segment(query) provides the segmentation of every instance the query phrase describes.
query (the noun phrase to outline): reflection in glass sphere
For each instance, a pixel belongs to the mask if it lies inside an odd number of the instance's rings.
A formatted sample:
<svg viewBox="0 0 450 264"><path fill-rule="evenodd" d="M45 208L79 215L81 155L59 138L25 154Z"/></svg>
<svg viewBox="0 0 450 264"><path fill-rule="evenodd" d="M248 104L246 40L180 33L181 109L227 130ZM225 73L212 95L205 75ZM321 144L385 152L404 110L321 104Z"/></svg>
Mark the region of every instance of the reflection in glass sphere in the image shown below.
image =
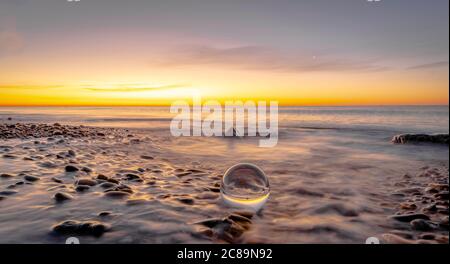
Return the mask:
<svg viewBox="0 0 450 264"><path fill-rule="evenodd" d="M222 199L230 206L253 210L256 211L260 210L268 199L270 192L270 188L268 179L264 172L258 167L252 164L246 163L242 163L235 165L228 169L222 179L221 190Z"/></svg>

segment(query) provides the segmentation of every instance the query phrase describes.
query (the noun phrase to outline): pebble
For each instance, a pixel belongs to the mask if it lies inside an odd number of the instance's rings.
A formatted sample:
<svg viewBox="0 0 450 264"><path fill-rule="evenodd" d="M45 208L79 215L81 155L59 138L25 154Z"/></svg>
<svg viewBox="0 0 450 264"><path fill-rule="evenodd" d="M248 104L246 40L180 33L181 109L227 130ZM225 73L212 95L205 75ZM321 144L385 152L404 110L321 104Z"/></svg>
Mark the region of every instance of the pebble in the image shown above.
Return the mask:
<svg viewBox="0 0 450 264"><path fill-rule="evenodd" d="M93 186L97 185L97 181L89 179L79 179L76 183L76 185L80 185Z"/></svg>
<svg viewBox="0 0 450 264"><path fill-rule="evenodd" d="M425 220L421 219L416 219L410 222L411 227L415 230L422 231L430 231L436 229L437 229L437 225L430 221Z"/></svg>
<svg viewBox="0 0 450 264"><path fill-rule="evenodd" d="M11 190L8 190L4 191L0 191L0 196L6 196L13 195L18 193L18 191Z"/></svg>
<svg viewBox="0 0 450 264"><path fill-rule="evenodd" d="M74 197L70 195L70 194L62 192L59 192L54 195L54 199L58 202L60 202L68 200L72 200L73 198Z"/></svg>
<svg viewBox="0 0 450 264"><path fill-rule="evenodd" d="M430 219L427 215L418 213L409 213L411 214L406 214L394 215L390 216L390 218L401 222L410 222L416 219L430 220Z"/></svg>
<svg viewBox="0 0 450 264"><path fill-rule="evenodd" d="M149 160L153 160L154 158L154 157L146 155L142 155L141 158L144 159Z"/></svg>
<svg viewBox="0 0 450 264"><path fill-rule="evenodd" d="M4 173L2 174L0 174L0 178L10 178L14 176L9 174Z"/></svg>
<svg viewBox="0 0 450 264"><path fill-rule="evenodd" d="M73 150L68 150L67 153L69 156L74 157L76 156L76 152Z"/></svg>
<svg viewBox="0 0 450 264"><path fill-rule="evenodd" d="M67 165L65 168L65 171L68 172L75 172L79 171L79 168L75 166L71 165Z"/></svg>
<svg viewBox="0 0 450 264"><path fill-rule="evenodd" d="M53 231L59 234L66 235L89 235L99 237L112 228L108 225L97 221L83 221L68 220L63 222L62 222L53 226Z"/></svg>
<svg viewBox="0 0 450 264"><path fill-rule="evenodd" d="M87 173L91 173L93 170L91 168L87 167L84 167L80 170Z"/></svg>
<svg viewBox="0 0 450 264"><path fill-rule="evenodd" d="M106 176L101 174L100 173L97 177L98 180L105 180L106 181L110 179Z"/></svg>
<svg viewBox="0 0 450 264"><path fill-rule="evenodd" d="M99 213L98 216L103 217L109 216L113 213L109 211L103 211Z"/></svg>
<svg viewBox="0 0 450 264"><path fill-rule="evenodd" d="M185 204L189 205L193 205L194 204L194 200L190 198L178 198L177 200L182 203Z"/></svg>
<svg viewBox="0 0 450 264"><path fill-rule="evenodd" d="M90 186L86 185L77 185L76 189L74 189L78 192L83 192L90 189Z"/></svg>
<svg viewBox="0 0 450 264"><path fill-rule="evenodd" d="M117 186L117 184L109 182L105 182L101 184L100 183L100 187L107 189L108 188L112 188Z"/></svg>
<svg viewBox="0 0 450 264"><path fill-rule="evenodd" d="M25 176L24 177L24 178L26 181L33 182L40 180L40 178L35 176L27 175Z"/></svg>
<svg viewBox="0 0 450 264"><path fill-rule="evenodd" d="M122 191L110 191L105 193L105 196L110 197L117 198L121 198L127 196L131 195L130 194L130 193Z"/></svg>
<svg viewBox="0 0 450 264"><path fill-rule="evenodd" d="M63 181L62 180L55 177L51 178L51 180L57 183L63 183Z"/></svg>

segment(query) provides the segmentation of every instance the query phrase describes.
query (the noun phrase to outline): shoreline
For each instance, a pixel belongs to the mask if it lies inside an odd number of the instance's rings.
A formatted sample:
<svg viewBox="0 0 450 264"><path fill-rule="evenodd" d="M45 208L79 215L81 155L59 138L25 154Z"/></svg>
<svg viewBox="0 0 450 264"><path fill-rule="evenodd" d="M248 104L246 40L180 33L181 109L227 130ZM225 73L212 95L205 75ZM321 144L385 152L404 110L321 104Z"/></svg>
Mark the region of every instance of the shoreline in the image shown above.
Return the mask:
<svg viewBox="0 0 450 264"><path fill-rule="evenodd" d="M120 219L127 210L139 215L143 213L134 209L142 206L151 211L157 208L182 227L186 225L191 242L232 243L266 243L263 233L254 238L246 236L255 232L271 211L256 214L227 208L220 204L219 190L222 171L202 168L203 164L189 166L176 163L179 167L168 166L164 158L158 156L157 148L152 147L141 153L139 147L153 144L155 139L151 133L144 136L133 134L129 129L53 124L20 123L16 124L0 124L0 151L3 164L11 163L0 170L0 204L10 203L15 199L25 204L33 202L47 206L53 210L69 209L54 219L49 219L42 223L46 228L41 231L51 242L71 235L86 237L93 243L103 236L113 233L125 234ZM421 167L415 174L408 173L390 183L393 189L384 200L387 210L384 216L392 225L379 235L382 243L448 243L448 167ZM358 218L363 211L355 211L343 203L332 202L308 215L335 213L344 219ZM300 197L313 200L328 198L327 194L314 192L314 181L309 188L297 188L296 192ZM197 208L207 208L212 205L217 206L210 212L205 211L187 222L183 221L184 212ZM87 201L90 206L77 217L69 217L68 213ZM32 195L37 187L35 201L19 198L28 193L20 191L26 188ZM13 164L28 163L29 169L21 169ZM317 227L301 232L322 232ZM13 204L8 204L7 208L19 209ZM118 243L136 242L118 239ZM15 215L19 221L24 221L23 216ZM155 227L163 233L164 227Z"/></svg>

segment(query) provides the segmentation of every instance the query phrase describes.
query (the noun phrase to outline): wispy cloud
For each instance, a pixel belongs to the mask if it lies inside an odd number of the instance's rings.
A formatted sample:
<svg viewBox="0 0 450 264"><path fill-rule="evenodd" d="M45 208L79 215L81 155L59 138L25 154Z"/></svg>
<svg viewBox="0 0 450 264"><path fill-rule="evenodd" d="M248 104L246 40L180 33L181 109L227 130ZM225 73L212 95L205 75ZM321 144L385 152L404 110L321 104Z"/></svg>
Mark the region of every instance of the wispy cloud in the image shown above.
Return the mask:
<svg viewBox="0 0 450 264"><path fill-rule="evenodd" d="M448 67L449 66L449 62L447 61L440 61L436 62L428 63L425 64L415 65L407 68L407 69L412 70L429 69L440 68L444 67Z"/></svg>
<svg viewBox="0 0 450 264"><path fill-rule="evenodd" d="M163 66L174 67L178 66L201 65L217 65L235 68L254 70L264 70L292 72L333 71L376 71L385 70L388 68L376 64L375 60L355 60L310 52L302 54L288 55L273 49L259 46L242 46L227 48L220 48L202 45L204 46L186 46L170 51L168 55L161 59L154 59L153 63Z"/></svg>
<svg viewBox="0 0 450 264"><path fill-rule="evenodd" d="M24 39L22 35L17 31L15 24L15 19L9 18L0 18L0 56L8 55L18 51L24 47Z"/></svg>
<svg viewBox="0 0 450 264"><path fill-rule="evenodd" d="M24 85L13 84L15 85L4 84L0 84L0 89L7 89L18 90L22 90L26 89L27 90L31 90L36 89L34 90L45 89L56 89L66 87L62 85L33 85L35 84L30 85L22 84Z"/></svg>
<svg viewBox="0 0 450 264"><path fill-rule="evenodd" d="M139 92L148 91L163 90L176 88L185 87L188 85L179 84L175 84L159 86L140 86L138 87L134 84L129 84L127 85L121 84L114 87L112 87L102 88L89 85L88 86L88 87L84 86L83 89L91 91L100 92Z"/></svg>

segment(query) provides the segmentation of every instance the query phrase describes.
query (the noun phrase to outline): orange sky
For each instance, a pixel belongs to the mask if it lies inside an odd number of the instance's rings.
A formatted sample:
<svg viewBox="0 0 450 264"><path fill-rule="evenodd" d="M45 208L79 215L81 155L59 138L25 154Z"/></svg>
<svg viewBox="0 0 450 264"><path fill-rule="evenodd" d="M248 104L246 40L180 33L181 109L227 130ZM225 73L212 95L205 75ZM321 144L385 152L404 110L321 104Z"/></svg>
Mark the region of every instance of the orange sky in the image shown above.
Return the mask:
<svg viewBox="0 0 450 264"><path fill-rule="evenodd" d="M244 3L224 6L221 13L210 14L215 7L206 2L192 10L192 14L178 6L153 5L149 3L128 4L126 9L119 3L104 6L99 3L82 3L77 5L36 3L31 1L21 5L0 3L0 106L39 105L166 105L180 99L189 100L196 91L205 99L226 100L278 100L280 105L385 105L448 104L448 9L445 0L423 10L421 1L408 5L409 10L391 3L385 3L376 9L364 2L341 9L337 6L335 18L318 11L333 7L334 0L328 6L318 6L287 2L279 7L284 10L274 19L265 19L272 8L263 4L255 6ZM357 24L348 24L345 12L351 12L353 17L368 20ZM373 21L381 12L387 21ZM370 32L361 36L358 31ZM308 8L315 10L314 17ZM290 26L297 19L295 28ZM415 19L419 16L430 19Z"/></svg>

